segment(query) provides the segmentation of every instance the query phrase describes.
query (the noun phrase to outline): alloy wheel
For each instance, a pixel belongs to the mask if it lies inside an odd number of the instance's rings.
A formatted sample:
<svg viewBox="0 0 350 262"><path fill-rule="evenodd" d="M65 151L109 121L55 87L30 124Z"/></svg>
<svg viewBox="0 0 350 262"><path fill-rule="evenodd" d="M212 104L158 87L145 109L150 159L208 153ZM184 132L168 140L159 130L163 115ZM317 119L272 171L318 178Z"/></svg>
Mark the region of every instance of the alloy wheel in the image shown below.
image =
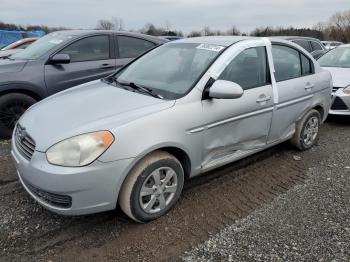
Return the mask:
<svg viewBox="0 0 350 262"><path fill-rule="evenodd" d="M177 190L178 185L177 174L172 168L168 167L162 167L153 171L146 179L142 185L139 198L139 202L141 207L144 212L152 214L159 212L164 209L170 204L174 197Z"/></svg>
<svg viewBox="0 0 350 262"><path fill-rule="evenodd" d="M303 140L304 144L308 146L312 144L315 140L318 134L319 126L319 120L317 117L313 116L307 122L304 129L303 136Z"/></svg>

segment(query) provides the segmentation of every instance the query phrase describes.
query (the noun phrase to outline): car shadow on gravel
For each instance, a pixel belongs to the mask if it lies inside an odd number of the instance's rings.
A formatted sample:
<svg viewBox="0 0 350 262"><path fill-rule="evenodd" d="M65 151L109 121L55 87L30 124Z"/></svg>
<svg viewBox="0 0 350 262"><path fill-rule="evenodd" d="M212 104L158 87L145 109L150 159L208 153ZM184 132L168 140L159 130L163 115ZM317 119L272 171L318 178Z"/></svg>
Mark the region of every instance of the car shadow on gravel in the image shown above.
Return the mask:
<svg viewBox="0 0 350 262"><path fill-rule="evenodd" d="M338 126L350 126L350 116L331 115L329 115L326 120L326 124L327 123Z"/></svg>

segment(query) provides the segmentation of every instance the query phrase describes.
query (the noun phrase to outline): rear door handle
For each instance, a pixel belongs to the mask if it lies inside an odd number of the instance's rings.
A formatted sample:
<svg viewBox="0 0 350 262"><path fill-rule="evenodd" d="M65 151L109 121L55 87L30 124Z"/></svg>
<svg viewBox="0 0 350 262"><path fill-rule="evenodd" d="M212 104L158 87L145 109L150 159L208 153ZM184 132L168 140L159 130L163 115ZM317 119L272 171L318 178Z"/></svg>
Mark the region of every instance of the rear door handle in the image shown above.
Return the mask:
<svg viewBox="0 0 350 262"><path fill-rule="evenodd" d="M98 68L101 69L110 69L114 68L114 65L108 64L103 64Z"/></svg>
<svg viewBox="0 0 350 262"><path fill-rule="evenodd" d="M267 102L271 100L271 96L261 95L260 95L258 99L255 101L258 103L263 103Z"/></svg>
<svg viewBox="0 0 350 262"><path fill-rule="evenodd" d="M310 82L306 83L305 88L304 86L305 90L309 90L313 88L314 86L314 84L311 84Z"/></svg>

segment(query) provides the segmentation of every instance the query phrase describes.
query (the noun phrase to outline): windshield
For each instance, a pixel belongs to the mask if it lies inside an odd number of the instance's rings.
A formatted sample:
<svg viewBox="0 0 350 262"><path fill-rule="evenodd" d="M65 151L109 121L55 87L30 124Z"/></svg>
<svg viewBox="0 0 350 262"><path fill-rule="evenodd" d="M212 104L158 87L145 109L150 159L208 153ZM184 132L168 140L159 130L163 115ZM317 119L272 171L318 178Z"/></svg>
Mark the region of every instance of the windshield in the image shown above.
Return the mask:
<svg viewBox="0 0 350 262"><path fill-rule="evenodd" d="M318 61L322 67L339 67L350 68L350 48L343 47L339 47L330 51L321 57Z"/></svg>
<svg viewBox="0 0 350 262"><path fill-rule="evenodd" d="M47 35L39 39L29 46L24 50L15 54L10 57L12 59L16 59L33 60L37 59L48 52L50 50L58 45L69 41L72 37L73 36L61 33L54 32Z"/></svg>
<svg viewBox="0 0 350 262"><path fill-rule="evenodd" d="M224 48L223 46L189 43L173 43L164 45L155 49L137 60L116 74L115 77L119 83L133 83L150 89L155 93L160 95L166 99L174 99L182 97L189 92L198 79Z"/></svg>

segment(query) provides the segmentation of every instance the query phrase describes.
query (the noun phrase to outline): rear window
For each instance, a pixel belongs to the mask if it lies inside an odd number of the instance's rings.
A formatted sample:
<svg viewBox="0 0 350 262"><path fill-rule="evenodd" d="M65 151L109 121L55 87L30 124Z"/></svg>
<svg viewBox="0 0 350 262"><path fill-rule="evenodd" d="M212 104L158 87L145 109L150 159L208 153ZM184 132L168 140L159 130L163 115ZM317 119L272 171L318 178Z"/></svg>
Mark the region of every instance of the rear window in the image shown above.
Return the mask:
<svg viewBox="0 0 350 262"><path fill-rule="evenodd" d="M299 77L301 77L301 64L299 52L295 49L286 46L280 45L272 45L272 53L274 62L275 72L275 77L276 81L282 81Z"/></svg>
<svg viewBox="0 0 350 262"><path fill-rule="evenodd" d="M310 41L313 51L319 50L323 50L322 46L317 42L315 41Z"/></svg>
<svg viewBox="0 0 350 262"><path fill-rule="evenodd" d="M313 52L312 51L311 47L308 41L300 39L296 39L298 40L293 40L293 42L299 45L309 52Z"/></svg>
<svg viewBox="0 0 350 262"><path fill-rule="evenodd" d="M156 46L157 45L149 41L133 37L123 36L118 36L117 39L118 39L119 57L122 58L134 58L140 55Z"/></svg>
<svg viewBox="0 0 350 262"><path fill-rule="evenodd" d="M302 75L307 75L312 73L312 68L310 59L308 58L304 55L300 53L301 58L302 70Z"/></svg>

